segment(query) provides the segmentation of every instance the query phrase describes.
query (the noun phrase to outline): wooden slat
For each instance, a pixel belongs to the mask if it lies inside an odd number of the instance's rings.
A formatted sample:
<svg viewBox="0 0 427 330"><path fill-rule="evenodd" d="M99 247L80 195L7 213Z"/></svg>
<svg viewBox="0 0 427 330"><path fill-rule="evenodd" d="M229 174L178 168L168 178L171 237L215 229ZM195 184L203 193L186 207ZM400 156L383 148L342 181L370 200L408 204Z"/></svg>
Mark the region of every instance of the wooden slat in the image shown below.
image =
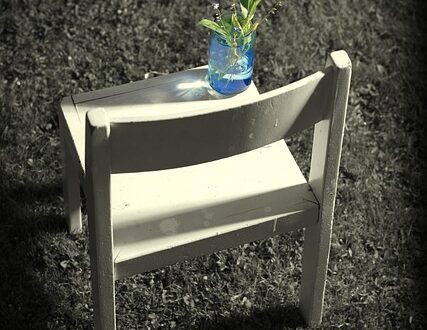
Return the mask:
<svg viewBox="0 0 427 330"><path fill-rule="evenodd" d="M312 204L311 208L287 214L278 219L272 219L265 221L258 219L252 223L250 221L242 225L240 229L227 232L219 233L215 236L211 236L186 244L164 249L164 250L127 260L123 260L115 263L115 269L116 279L120 279L132 275L148 271L169 265L178 262L205 255L225 249L238 246L242 244L265 238L306 227L312 226L316 222L318 209Z"/></svg>
<svg viewBox="0 0 427 330"><path fill-rule="evenodd" d="M234 96L226 96L216 93L206 85L207 68L204 66L185 71L164 76L131 83L115 87L80 94L64 98L61 104L62 111L59 112L59 119L66 123L64 127L67 138L67 145L78 170L82 182L84 182L85 146L85 120L87 112L96 108L103 107L113 119L117 113L125 113L135 110L138 116L146 112L141 106L158 102L163 105L162 112L167 112L171 109L180 110L175 104L183 104L192 101L196 102L202 100L203 105L200 109L207 108L213 104L217 105L224 101L234 101L241 102L259 94L253 82L245 92Z"/></svg>
<svg viewBox="0 0 427 330"><path fill-rule="evenodd" d="M202 66L196 68L163 76L148 79L129 83L109 88L78 94L73 96L73 100L76 105L84 107L95 108L107 105L124 105L128 106L146 104L152 104L168 102L179 102L188 101L225 99L230 98L239 98L246 93L230 96L225 96L214 91L209 85L207 81L207 66ZM253 93L257 90L253 83L249 87L249 93Z"/></svg>
<svg viewBox="0 0 427 330"><path fill-rule="evenodd" d="M186 166L223 158L258 148L262 146L279 140L305 128L312 126L323 118L326 114L322 111L330 100L325 95L331 84L331 70L325 70L325 72L318 72L297 82L271 92L249 98L246 102L232 100L209 104L204 101L186 103L164 104L120 111L120 114L108 111L111 123L112 169L113 173L144 171L165 169Z"/></svg>
<svg viewBox="0 0 427 330"><path fill-rule="evenodd" d="M138 262L143 262L141 268L145 269L151 265L143 263L154 254L161 259L157 262L172 263L181 260L182 250L189 257L220 250L241 242L259 239L285 231L315 224L317 220L318 203L285 143L283 139L271 145L246 153L221 160L193 166L161 171L112 175L112 205L114 229L115 262L122 265L120 276L136 272ZM196 241L204 241L208 246L202 249Z"/></svg>
<svg viewBox="0 0 427 330"><path fill-rule="evenodd" d="M169 74L168 75L151 78L146 80L142 80L128 83L120 85L93 91L81 93L73 96L74 103L78 104L90 101L95 101L103 98L115 96L132 92L153 87L160 86L166 82L172 82L179 81L182 75L182 71L177 73ZM192 70L190 77L198 77L203 71L207 71L201 68L197 68Z"/></svg>

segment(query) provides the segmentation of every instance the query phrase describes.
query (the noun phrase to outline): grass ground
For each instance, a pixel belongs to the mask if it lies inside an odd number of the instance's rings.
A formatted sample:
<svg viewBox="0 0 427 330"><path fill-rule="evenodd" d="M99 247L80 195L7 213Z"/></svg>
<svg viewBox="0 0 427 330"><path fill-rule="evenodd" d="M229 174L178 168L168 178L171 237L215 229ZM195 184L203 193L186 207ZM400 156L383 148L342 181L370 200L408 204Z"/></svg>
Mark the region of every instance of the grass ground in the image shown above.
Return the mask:
<svg viewBox="0 0 427 330"><path fill-rule="evenodd" d="M0 325L0 329L87 329L92 327L92 308L86 226L84 236L68 236L64 223L60 176L61 170L57 112L62 96L141 79L158 73L174 72L206 63L207 33L194 25L197 20L211 14L206 0L52 1L0 0ZM427 27L422 18L426 5L418 0L347 0L289 1L284 11L261 29L258 36L255 81L261 92L281 86L322 67L328 50L346 49L353 62L353 75L344 142L322 328L369 329L421 329L426 326L426 297L423 291L427 269L423 262L425 247L425 203L424 118L426 93L423 37ZM298 232L250 244L116 282L118 329L296 329L304 326L296 310L300 276L302 233ZM306 168L310 136L302 135L290 140L291 148L300 155L297 160Z"/></svg>

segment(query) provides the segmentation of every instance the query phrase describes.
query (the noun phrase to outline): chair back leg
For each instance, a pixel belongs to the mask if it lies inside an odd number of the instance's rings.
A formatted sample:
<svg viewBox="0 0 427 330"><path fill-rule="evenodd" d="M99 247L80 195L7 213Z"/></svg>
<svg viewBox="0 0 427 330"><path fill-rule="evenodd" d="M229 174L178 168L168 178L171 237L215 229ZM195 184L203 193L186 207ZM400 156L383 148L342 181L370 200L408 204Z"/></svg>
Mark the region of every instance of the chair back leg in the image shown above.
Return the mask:
<svg viewBox="0 0 427 330"><path fill-rule="evenodd" d="M334 75L333 87L331 91L330 99L331 103L327 117L315 125L313 143L312 157L309 178L309 183L320 205L319 219L316 225L305 229L302 274L302 282L300 296L300 307L303 317L310 326L316 326L320 324L322 318L323 302L330 247L331 235L334 209L341 152L351 76L351 61L345 51L336 51L329 55L326 66L333 69Z"/></svg>
<svg viewBox="0 0 427 330"><path fill-rule="evenodd" d="M305 229L304 238L303 263L302 268L302 279L300 295L300 310L303 317L307 324L312 327L320 325L322 319L324 294L330 247L330 243L332 223L332 219L323 219L323 224L318 223L314 226Z"/></svg>

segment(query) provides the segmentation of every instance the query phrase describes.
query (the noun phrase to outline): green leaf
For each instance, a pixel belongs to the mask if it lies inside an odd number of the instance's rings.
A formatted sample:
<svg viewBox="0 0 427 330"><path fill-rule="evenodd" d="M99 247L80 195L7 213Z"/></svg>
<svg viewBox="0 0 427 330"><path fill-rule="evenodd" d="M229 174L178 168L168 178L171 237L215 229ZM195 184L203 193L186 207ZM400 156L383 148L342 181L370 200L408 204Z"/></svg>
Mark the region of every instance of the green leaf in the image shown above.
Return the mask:
<svg viewBox="0 0 427 330"><path fill-rule="evenodd" d="M259 4L262 1L260 0L253 0L255 1L251 1L249 10L248 15L245 21L246 23L251 21L253 18L255 14L256 9Z"/></svg>
<svg viewBox="0 0 427 330"><path fill-rule="evenodd" d="M244 36L253 31L252 25L251 22L246 23L243 27L242 34Z"/></svg>
<svg viewBox="0 0 427 330"><path fill-rule="evenodd" d="M249 12L249 9L253 0L240 0L240 5L247 9Z"/></svg>
<svg viewBox="0 0 427 330"><path fill-rule="evenodd" d="M224 32L225 30L228 34L232 31L233 27L232 22L231 24L230 19L223 19L222 22L224 26ZM225 17L224 15L223 18Z"/></svg>
<svg viewBox="0 0 427 330"><path fill-rule="evenodd" d="M248 14L248 10L241 4L240 4L242 16L245 20L246 19Z"/></svg>
<svg viewBox="0 0 427 330"><path fill-rule="evenodd" d="M248 15L249 10L252 0L240 0L240 5L243 18L246 19Z"/></svg>
<svg viewBox="0 0 427 330"><path fill-rule="evenodd" d="M212 21L208 19L203 19L198 22L198 25L203 26L216 32L220 34L225 37L227 37L227 35L226 31L224 31L222 27L215 22Z"/></svg>
<svg viewBox="0 0 427 330"><path fill-rule="evenodd" d="M248 33L251 31L253 31L252 26L252 20L255 14L257 7L262 0L246 0L248 1L244 1L243 5L245 6L249 6L247 8L248 12L242 23L243 29L244 34Z"/></svg>
<svg viewBox="0 0 427 330"><path fill-rule="evenodd" d="M256 30L258 27L260 23L261 22L256 22L256 24L255 22L251 28L251 31L256 31Z"/></svg>
<svg viewBox="0 0 427 330"><path fill-rule="evenodd" d="M232 17L232 23L233 27L239 29L239 31L242 31L243 30L241 25L238 19L236 14L233 14Z"/></svg>

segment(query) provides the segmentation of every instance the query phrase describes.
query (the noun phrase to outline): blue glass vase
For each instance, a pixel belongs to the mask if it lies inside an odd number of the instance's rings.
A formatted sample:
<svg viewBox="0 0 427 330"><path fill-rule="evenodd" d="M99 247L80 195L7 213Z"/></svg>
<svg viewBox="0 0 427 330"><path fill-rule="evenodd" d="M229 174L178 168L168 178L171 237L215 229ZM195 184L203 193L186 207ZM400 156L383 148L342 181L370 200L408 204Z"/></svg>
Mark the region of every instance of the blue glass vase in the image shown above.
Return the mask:
<svg viewBox="0 0 427 330"><path fill-rule="evenodd" d="M248 88L251 82L254 62L255 40L255 31L243 37L231 40L227 40L213 30L210 35L208 58L208 79L211 86L214 90L222 94L229 95L240 93Z"/></svg>

